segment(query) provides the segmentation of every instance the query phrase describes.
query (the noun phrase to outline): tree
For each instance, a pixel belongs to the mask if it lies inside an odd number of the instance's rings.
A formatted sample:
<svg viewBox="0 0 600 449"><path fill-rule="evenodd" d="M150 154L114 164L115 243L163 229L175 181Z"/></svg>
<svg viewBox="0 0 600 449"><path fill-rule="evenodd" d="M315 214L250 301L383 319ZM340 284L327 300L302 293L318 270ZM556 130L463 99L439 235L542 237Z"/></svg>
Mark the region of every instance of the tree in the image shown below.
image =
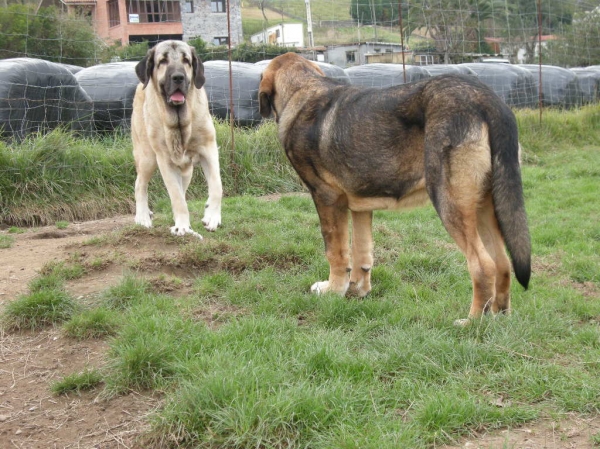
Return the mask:
<svg viewBox="0 0 600 449"><path fill-rule="evenodd" d="M420 30L434 41L437 51L443 55L445 63L460 62L464 53L480 52L482 43L482 32L485 21L491 18L498 7L497 1L493 0L413 0L410 4L408 14L403 23L408 33L416 30Z"/></svg>
<svg viewBox="0 0 600 449"><path fill-rule="evenodd" d="M576 0L541 0L541 11L538 9L538 0L511 0L505 2L502 14L495 15L494 28L501 30L501 35L504 39L512 57L516 58L517 52L521 49L525 50L524 56L526 64L535 62L535 50L538 44L538 37L540 29L539 17L541 12L541 30L543 35L554 34L561 34L571 23Z"/></svg>
<svg viewBox="0 0 600 449"><path fill-rule="evenodd" d="M255 45L244 43L232 49L231 59L233 61L253 63L267 59L270 59L282 54L292 51L296 51L295 48L273 45ZM202 61L220 60L224 60L228 59L228 48L224 46L210 46L200 38L193 38L187 42L196 49L197 54Z"/></svg>
<svg viewBox="0 0 600 449"><path fill-rule="evenodd" d="M95 64L101 45L90 23L85 18L69 17L53 7L49 8L41 8L36 15L34 7L22 5L11 5L6 8L0 8L0 23L2 30L0 37L0 58L29 57L44 59L51 61L86 66Z"/></svg>
<svg viewBox="0 0 600 449"><path fill-rule="evenodd" d="M362 25L386 25L384 26L397 25L399 22L399 8L402 3L403 15L407 14L408 10L408 4L406 0L402 2L395 0L351 0L350 14L354 20Z"/></svg>
<svg viewBox="0 0 600 449"><path fill-rule="evenodd" d="M570 67L587 66L600 64L600 6L590 11L584 11L575 13L573 17L572 25L564 29L564 31L557 40L550 42L543 57L547 63Z"/></svg>

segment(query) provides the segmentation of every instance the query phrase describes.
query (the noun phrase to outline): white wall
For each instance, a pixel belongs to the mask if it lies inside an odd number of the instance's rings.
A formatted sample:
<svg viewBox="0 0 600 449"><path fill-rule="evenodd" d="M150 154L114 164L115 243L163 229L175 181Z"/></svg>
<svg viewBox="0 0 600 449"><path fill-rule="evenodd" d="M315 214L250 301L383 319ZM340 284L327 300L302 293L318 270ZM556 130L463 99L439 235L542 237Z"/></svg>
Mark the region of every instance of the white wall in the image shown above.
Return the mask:
<svg viewBox="0 0 600 449"><path fill-rule="evenodd" d="M283 46L304 47L304 39L303 24L284 24L267 28L263 32L257 33L251 36L251 42L254 44L258 44L263 43L267 44Z"/></svg>

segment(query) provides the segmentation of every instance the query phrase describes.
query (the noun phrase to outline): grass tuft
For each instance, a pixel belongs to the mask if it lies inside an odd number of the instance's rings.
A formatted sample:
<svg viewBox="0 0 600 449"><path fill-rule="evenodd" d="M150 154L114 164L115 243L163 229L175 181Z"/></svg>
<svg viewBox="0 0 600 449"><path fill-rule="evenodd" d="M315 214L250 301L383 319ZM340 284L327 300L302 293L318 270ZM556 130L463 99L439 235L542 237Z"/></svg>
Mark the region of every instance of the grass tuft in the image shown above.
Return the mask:
<svg viewBox="0 0 600 449"><path fill-rule="evenodd" d="M78 393L96 388L102 381L102 375L95 369L86 369L85 371L69 375L51 385L50 390L56 395L65 395L71 393Z"/></svg>
<svg viewBox="0 0 600 449"><path fill-rule="evenodd" d="M118 285L109 288L102 294L102 302L104 306L110 309L122 310L126 309L140 300L150 291L150 285L145 279L131 275L126 275Z"/></svg>
<svg viewBox="0 0 600 449"><path fill-rule="evenodd" d="M2 315L2 323L5 328L9 330L39 330L45 326L59 324L71 318L78 308L74 300L64 290L41 290L21 297L7 304Z"/></svg>
<svg viewBox="0 0 600 449"><path fill-rule="evenodd" d="M8 235L0 234L0 249L6 249L12 247L15 238L10 235Z"/></svg>
<svg viewBox="0 0 600 449"><path fill-rule="evenodd" d="M117 333L122 321L120 316L117 312L103 308L96 308L91 310L87 310L73 316L63 326L63 330L66 336L79 340L90 339L97 339L115 335Z"/></svg>

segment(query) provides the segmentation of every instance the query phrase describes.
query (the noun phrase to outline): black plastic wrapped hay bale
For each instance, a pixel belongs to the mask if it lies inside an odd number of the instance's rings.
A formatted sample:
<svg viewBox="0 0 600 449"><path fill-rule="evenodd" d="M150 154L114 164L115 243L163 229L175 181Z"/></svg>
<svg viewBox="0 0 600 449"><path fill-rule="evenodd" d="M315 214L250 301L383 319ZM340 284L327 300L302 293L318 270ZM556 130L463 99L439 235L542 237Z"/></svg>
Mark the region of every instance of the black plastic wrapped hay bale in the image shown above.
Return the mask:
<svg viewBox="0 0 600 449"><path fill-rule="evenodd" d="M435 76L445 74L460 74L474 76L478 75L471 69L463 65L443 64L434 64L432 65L428 65L423 67L431 76Z"/></svg>
<svg viewBox="0 0 600 449"><path fill-rule="evenodd" d="M582 103L585 104L600 102L600 66L596 69L592 67L586 68L571 68L570 70L576 75L582 95Z"/></svg>
<svg viewBox="0 0 600 449"><path fill-rule="evenodd" d="M259 124L262 119L259 112L258 91L262 72L262 68L252 63L232 62L233 109L235 122L238 126L254 126ZM229 61L208 61L204 63L205 87L208 98L211 114L215 117L222 119L229 119L230 113L230 92Z"/></svg>
<svg viewBox="0 0 600 449"><path fill-rule="evenodd" d="M481 81L489 87L505 101L509 106L521 108L533 108L537 107L539 101L537 84L532 73L526 69L509 64L493 63L466 63L458 65L472 69Z"/></svg>
<svg viewBox="0 0 600 449"><path fill-rule="evenodd" d="M518 66L527 69L533 74L536 84L539 89L539 72L541 67L542 81L541 91L542 93L542 104L547 107L567 108L565 109L581 106L583 99L581 89L575 73L570 70L561 67L546 65L524 64Z"/></svg>
<svg viewBox="0 0 600 449"><path fill-rule="evenodd" d="M93 108L92 126L96 132L108 132L118 129L129 129L130 125L133 102L136 88L139 83L135 70L136 62L117 62L93 66L80 71L75 74L76 79L92 100Z"/></svg>
<svg viewBox="0 0 600 449"><path fill-rule="evenodd" d="M405 84L404 78L404 70L406 73L406 83L414 82L431 77L425 68L418 66L395 64L389 64L377 63L350 67L344 70L349 77L352 84L367 87L385 88L397 85Z"/></svg>
<svg viewBox="0 0 600 449"><path fill-rule="evenodd" d="M63 65L35 58L15 58L0 60L0 131L3 137L10 137L21 140L31 133L50 131L60 125L76 131L89 131L92 106L90 98L80 86L71 71Z"/></svg>

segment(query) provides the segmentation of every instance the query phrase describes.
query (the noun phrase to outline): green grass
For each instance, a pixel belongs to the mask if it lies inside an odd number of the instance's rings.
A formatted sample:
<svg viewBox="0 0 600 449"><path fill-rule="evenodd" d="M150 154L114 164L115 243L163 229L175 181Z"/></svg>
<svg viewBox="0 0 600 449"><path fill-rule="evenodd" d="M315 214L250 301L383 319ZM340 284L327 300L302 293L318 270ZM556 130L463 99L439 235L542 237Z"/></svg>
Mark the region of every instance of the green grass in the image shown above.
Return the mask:
<svg viewBox="0 0 600 449"><path fill-rule="evenodd" d="M63 326L63 330L66 336L79 340L92 339L97 339L115 335L119 328L121 321L121 317L119 312L100 307L82 311L82 312L72 316Z"/></svg>
<svg viewBox="0 0 600 449"><path fill-rule="evenodd" d="M313 29L313 37L316 45L347 44L352 42L365 41L390 42L400 43L401 39L398 27L382 26L341 26L339 22L334 26L329 26L329 21L340 21L347 22L353 20L350 14L351 0L334 1L325 0L311 3L311 10ZM283 23L305 23L305 42L309 42L306 30L306 4L304 0L287 0L283 3L271 2L272 6L278 10L265 10L268 19L266 22L255 2L249 2L242 10L242 23L244 38L248 41L252 35L262 31L263 29ZM282 18L281 9L284 13Z"/></svg>
<svg viewBox="0 0 600 449"><path fill-rule="evenodd" d="M376 212L374 219L375 262L372 294L361 300L325 295L317 298L308 291L313 282L327 278L328 269L315 208L307 195L292 195L270 200L249 195L284 190L289 166L269 154L278 145L267 142L274 130L272 125L240 132L242 148L256 147L262 140L269 155L236 153L238 183L248 189L246 195L227 197L223 206L223 226L203 239L173 239L166 230L170 223L170 202L162 197L155 202L155 230L133 229L107 239L96 239L93 244L118 246L144 235L178 242L178 256L161 261L166 272L177 267L193 274L191 293L177 296L161 294L141 274L129 275L100 295L101 308L70 314L63 328L73 338L109 338L108 363L102 370L103 394L110 396L134 390L156 390L164 395L164 406L152 416L148 447L243 448L432 448L476 432L516 426L539 418L574 413L595 417L600 411L600 210L597 202L600 159L599 106L569 112L545 111L542 126L536 112L522 111L517 114L524 151L523 180L533 246L533 274L530 289L525 291L515 282L512 287L513 311L511 316L486 317L462 328L452 323L468 314L471 286L465 260L443 228L431 206L404 213ZM56 276L34 294L57 292L77 260L49 266L41 276ZM192 227L202 229L203 198L191 199Z"/></svg>
<svg viewBox="0 0 600 449"><path fill-rule="evenodd" d="M51 385L51 391L57 395L62 395L72 393L78 393L96 388L102 382L102 376L96 369L86 369L85 371L69 375Z"/></svg>
<svg viewBox="0 0 600 449"><path fill-rule="evenodd" d="M63 289L44 289L30 294L21 296L15 300L8 303L5 307L0 318L0 321L3 327L8 330L38 330L46 326L59 324L67 320L74 314L78 307L77 303Z"/></svg>
<svg viewBox="0 0 600 449"><path fill-rule="evenodd" d="M66 132L58 129L40 137L31 137L20 143L0 143L0 211L0 222L12 226L28 226L56 224L59 228L72 221L95 219L120 213L134 213L133 187L135 180L135 173L130 136L118 133L109 138L78 139ZM228 123L216 121L217 137L219 143L223 185L225 195L250 195L275 192L290 192L302 190L301 184L289 164L276 139L276 128L273 122L255 129L236 129L234 137L235 145L232 145L231 131ZM202 172L198 166L188 193L190 199L206 198L206 184ZM151 203L157 202L166 197L166 191L158 171L150 184L149 192ZM0 245L5 241L10 242L7 236L1 236Z"/></svg>
<svg viewBox="0 0 600 449"><path fill-rule="evenodd" d="M127 308L141 299L148 293L150 286L143 278L136 277L132 275L126 275L119 284L108 288L102 295L102 302L105 307L116 310L122 310Z"/></svg>
<svg viewBox="0 0 600 449"><path fill-rule="evenodd" d="M12 247L15 238L10 235L8 235L0 234L0 249L6 249Z"/></svg>

